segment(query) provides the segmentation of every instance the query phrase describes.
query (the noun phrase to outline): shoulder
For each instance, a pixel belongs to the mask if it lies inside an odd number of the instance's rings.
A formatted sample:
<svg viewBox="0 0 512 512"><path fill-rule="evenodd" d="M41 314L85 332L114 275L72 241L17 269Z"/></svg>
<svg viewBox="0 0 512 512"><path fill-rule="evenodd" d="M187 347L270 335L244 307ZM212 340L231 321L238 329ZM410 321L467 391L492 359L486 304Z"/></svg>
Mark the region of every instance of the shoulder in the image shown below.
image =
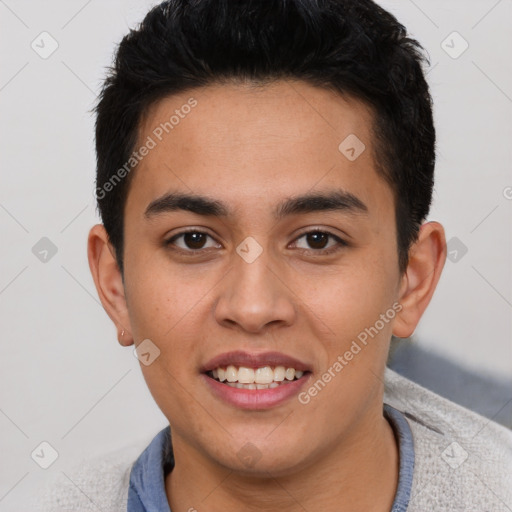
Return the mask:
<svg viewBox="0 0 512 512"><path fill-rule="evenodd" d="M429 510L458 511L510 511L512 507L512 431L478 414L452 402L386 368L385 379L385 401L405 415L412 430L415 453L415 463L410 505L410 512Z"/></svg>
<svg viewBox="0 0 512 512"><path fill-rule="evenodd" d="M38 490L33 499L33 510L40 512L74 512L78 510L86 512L96 512L100 510L116 512L125 512L127 508L128 489L131 469L144 447L142 443L133 443L123 448L98 456L84 460L70 468L60 471L51 477Z"/></svg>

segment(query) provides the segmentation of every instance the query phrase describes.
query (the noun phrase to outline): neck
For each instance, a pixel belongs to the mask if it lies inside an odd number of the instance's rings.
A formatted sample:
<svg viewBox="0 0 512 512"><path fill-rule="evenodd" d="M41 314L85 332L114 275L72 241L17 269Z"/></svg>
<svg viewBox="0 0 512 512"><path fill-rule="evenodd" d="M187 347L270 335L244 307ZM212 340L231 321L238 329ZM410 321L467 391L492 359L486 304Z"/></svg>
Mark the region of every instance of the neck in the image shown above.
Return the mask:
<svg viewBox="0 0 512 512"><path fill-rule="evenodd" d="M172 512L184 512L206 510L210 512L222 512L241 509L251 512L262 512L279 510L283 512L295 512L307 510L322 510L326 512L383 512L391 509L397 487L399 466L398 449L392 429L380 411L364 420L349 435L345 433L336 446L330 448L328 453L319 454L316 459L305 467L284 476L274 476L271 469L264 474L252 475L241 474L205 458L181 439L173 435L173 445L176 465L173 470L166 478L166 491Z"/></svg>

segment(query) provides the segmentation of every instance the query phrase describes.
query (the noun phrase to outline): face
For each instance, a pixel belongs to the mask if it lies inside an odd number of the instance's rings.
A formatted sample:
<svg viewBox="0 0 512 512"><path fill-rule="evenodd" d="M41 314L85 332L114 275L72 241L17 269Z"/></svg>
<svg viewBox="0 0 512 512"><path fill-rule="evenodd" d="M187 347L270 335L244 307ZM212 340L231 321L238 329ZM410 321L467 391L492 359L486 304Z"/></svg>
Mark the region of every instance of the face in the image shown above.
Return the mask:
<svg viewBox="0 0 512 512"><path fill-rule="evenodd" d="M161 351L151 365L140 364L151 393L171 425L175 453L193 453L205 461L241 472L283 475L313 463L344 446L352 446L382 415L382 378L400 290L393 192L377 173L371 128L372 114L362 102L299 82L282 81L259 89L246 85L216 85L169 97L152 106L141 125L139 146L150 146L133 175L125 208L124 284L129 326L136 344L149 339L151 350ZM195 200L179 199L178 195L195 195Z"/></svg>

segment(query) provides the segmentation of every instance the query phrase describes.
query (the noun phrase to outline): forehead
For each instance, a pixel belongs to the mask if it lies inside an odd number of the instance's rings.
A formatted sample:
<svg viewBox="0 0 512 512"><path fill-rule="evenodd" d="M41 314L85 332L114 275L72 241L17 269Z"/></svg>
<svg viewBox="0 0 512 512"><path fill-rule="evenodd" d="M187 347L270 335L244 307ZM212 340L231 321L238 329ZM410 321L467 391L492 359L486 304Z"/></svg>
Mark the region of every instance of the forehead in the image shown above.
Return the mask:
<svg viewBox="0 0 512 512"><path fill-rule="evenodd" d="M240 207L259 196L260 203L278 201L283 195L297 195L309 191L342 188L371 203L384 194L389 199L390 189L376 171L372 129L373 115L369 107L361 101L301 82L283 80L266 86L243 84L216 84L163 98L149 108L140 124L138 148L149 142L152 148L140 162L135 172L129 195L135 190L139 199L149 202L169 190L210 195Z"/></svg>

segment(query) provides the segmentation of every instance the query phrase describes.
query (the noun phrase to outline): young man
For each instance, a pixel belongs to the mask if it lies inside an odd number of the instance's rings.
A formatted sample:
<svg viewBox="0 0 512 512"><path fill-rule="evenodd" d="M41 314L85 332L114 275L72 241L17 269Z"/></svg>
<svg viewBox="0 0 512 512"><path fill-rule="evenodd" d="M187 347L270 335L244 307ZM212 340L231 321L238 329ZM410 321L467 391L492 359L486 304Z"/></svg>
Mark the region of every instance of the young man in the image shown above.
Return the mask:
<svg viewBox="0 0 512 512"><path fill-rule="evenodd" d="M230 2L223 0L171 0L152 9L139 28L123 38L97 108L97 196L103 224L91 228L88 249L90 267L102 303L115 325L121 346L135 345L150 392L170 423L141 454L121 453L82 470L47 510L125 510L129 512L254 511L398 512L512 510L512 432L418 386L385 368L391 336L408 337L413 333L434 292L445 261L445 236L439 222L425 222L431 201L435 155L435 139L429 91L422 70L422 50L393 16L369 0L271 0Z"/></svg>

